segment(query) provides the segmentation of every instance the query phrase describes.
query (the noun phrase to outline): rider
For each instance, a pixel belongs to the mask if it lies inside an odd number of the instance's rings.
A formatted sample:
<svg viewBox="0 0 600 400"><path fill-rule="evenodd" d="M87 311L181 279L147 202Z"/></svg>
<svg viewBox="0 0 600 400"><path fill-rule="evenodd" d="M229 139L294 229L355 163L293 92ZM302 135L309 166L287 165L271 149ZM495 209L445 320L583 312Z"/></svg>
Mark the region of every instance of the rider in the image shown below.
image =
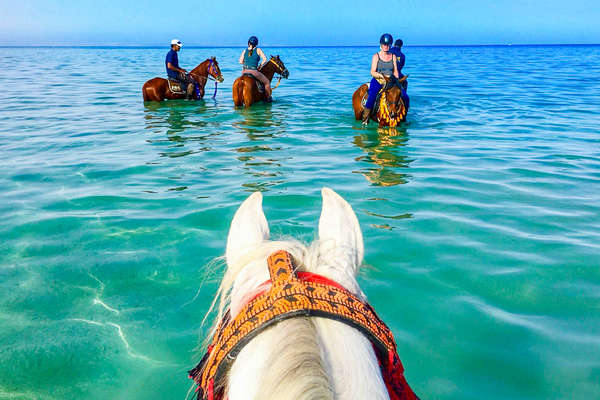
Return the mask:
<svg viewBox="0 0 600 400"><path fill-rule="evenodd" d="M182 45L181 41L177 39L173 39L171 42L171 50L167 54L165 62L168 77L181 83L183 88L186 88L187 95L187 99L190 99L193 95L195 87L195 82L192 77L188 74L186 70L179 67L177 52L181 49Z"/></svg>
<svg viewBox="0 0 600 400"><path fill-rule="evenodd" d="M402 39L397 39L394 44L394 47L389 51L397 57L397 67L400 78L404 77L403 72L402 74L402 69L405 65L405 56L401 49L403 45ZM402 87L406 93L407 87L407 79L402 82Z"/></svg>
<svg viewBox="0 0 600 400"><path fill-rule="evenodd" d="M402 74L402 68L404 67L405 63L405 56L401 49L403 45L403 43L402 39L397 39L394 44L394 47L390 49L390 53L394 54L397 58L397 66L399 77L400 78L401 78L405 75Z"/></svg>
<svg viewBox="0 0 600 400"><path fill-rule="evenodd" d="M271 93L272 93L270 81L258 70L268 61L262 49L258 48L258 38L255 36L251 36L248 40L248 46L246 50L245 48L239 58L239 62L243 67L243 74L250 74L264 84L265 93L269 102L271 99ZM262 62L258 65L261 58Z"/></svg>
<svg viewBox="0 0 600 400"><path fill-rule="evenodd" d="M393 38L390 34L386 33L380 37L380 51L373 55L372 60L370 73L373 78L370 83L368 91L368 98L363 111L362 118L363 124L367 124L369 120L371 111L374 105L378 93L382 88L385 81L384 77L389 77L393 75L394 77L399 78L396 56L390 53L390 48L393 42Z"/></svg>

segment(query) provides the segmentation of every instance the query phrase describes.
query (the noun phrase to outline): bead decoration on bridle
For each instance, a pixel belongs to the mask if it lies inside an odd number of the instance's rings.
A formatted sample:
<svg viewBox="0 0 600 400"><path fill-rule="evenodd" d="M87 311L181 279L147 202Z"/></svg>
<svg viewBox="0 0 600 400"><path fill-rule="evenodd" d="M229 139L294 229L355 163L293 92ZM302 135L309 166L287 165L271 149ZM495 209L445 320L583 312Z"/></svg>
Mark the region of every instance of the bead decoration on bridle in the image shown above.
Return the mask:
<svg viewBox="0 0 600 400"><path fill-rule="evenodd" d="M395 127L402 121L406 114L406 109L400 96L393 104L395 110L399 110L401 103L402 105L401 110L393 115L390 111L390 105L387 99L387 91L383 91L381 95L380 101L379 114L379 118L387 122L389 127Z"/></svg>

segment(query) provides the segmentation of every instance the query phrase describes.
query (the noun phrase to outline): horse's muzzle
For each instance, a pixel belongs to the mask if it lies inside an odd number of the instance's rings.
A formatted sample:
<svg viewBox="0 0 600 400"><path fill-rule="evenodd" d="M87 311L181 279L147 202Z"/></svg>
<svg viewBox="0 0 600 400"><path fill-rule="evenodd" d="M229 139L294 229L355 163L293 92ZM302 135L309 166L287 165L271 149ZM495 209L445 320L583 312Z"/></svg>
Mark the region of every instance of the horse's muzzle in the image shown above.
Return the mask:
<svg viewBox="0 0 600 400"><path fill-rule="evenodd" d="M281 74L283 78L287 79L289 76L289 71L287 69L287 68L283 70L282 74Z"/></svg>
<svg viewBox="0 0 600 400"><path fill-rule="evenodd" d="M220 76L216 77L216 80L220 83L221 83L225 80L224 79L222 75L218 75Z"/></svg>

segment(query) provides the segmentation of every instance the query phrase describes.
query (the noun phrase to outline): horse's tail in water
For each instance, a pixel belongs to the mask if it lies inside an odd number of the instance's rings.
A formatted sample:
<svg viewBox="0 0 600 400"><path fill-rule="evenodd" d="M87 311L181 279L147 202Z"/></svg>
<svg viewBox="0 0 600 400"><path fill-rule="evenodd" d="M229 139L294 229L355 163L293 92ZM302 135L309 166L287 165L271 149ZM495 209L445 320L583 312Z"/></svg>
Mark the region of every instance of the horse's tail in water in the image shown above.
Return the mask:
<svg viewBox="0 0 600 400"><path fill-rule="evenodd" d="M363 84L355 91L352 98L353 108L356 120L361 120L362 118L363 107L362 104L362 99L369 87L365 84Z"/></svg>
<svg viewBox="0 0 600 400"><path fill-rule="evenodd" d="M234 95L233 94L234 105L237 106L242 106L243 104L243 97L244 81L240 78L238 78L234 83L233 89Z"/></svg>

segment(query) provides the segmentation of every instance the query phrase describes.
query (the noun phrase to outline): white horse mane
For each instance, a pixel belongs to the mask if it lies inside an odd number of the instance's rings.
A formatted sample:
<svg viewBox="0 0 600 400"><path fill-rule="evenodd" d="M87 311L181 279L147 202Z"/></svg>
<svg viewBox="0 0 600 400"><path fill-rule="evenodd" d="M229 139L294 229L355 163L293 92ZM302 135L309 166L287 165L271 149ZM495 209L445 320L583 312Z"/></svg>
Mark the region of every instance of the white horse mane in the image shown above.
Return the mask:
<svg viewBox="0 0 600 400"><path fill-rule="evenodd" d="M295 400L334 399L390 399L382 378L378 362L370 341L356 329L335 320L315 317L304 317L284 320L266 329L250 341L239 353L226 376L219 382L215 382L215 390L225 386L226 398L230 400L267 399ZM210 336L216 331L217 325L228 308L233 318L249 300L257 294L259 286L269 279L267 256L278 250L287 250L292 256L296 269L319 274L335 281L360 298L366 299L355 278L363 259L363 241L358 221L350 205L334 191L326 188L322 189L323 207L319 223L319 238L309 246L294 240L284 241L269 241L269 228L262 209L262 196L258 191L244 201L233 218L228 238L226 254L227 268L209 312L217 306L217 315Z"/></svg>

